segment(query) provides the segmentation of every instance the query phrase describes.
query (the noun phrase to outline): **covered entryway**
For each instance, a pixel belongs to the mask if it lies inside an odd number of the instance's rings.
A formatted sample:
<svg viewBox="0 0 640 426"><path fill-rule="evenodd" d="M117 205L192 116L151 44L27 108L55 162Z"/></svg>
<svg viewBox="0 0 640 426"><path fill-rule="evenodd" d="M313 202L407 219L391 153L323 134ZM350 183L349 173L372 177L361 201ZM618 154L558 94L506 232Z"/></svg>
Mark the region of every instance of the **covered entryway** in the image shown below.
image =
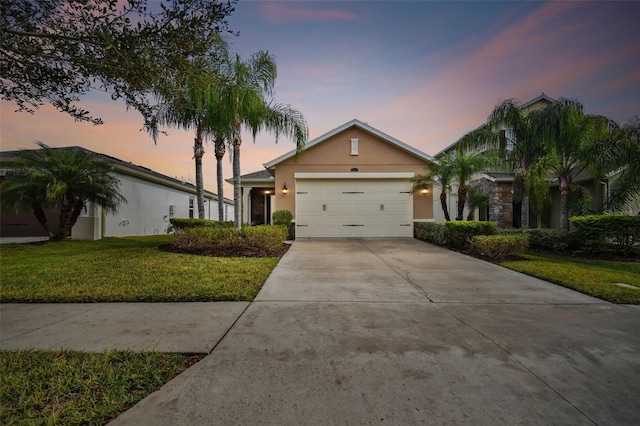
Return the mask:
<svg viewBox="0 0 640 426"><path fill-rule="evenodd" d="M296 173L296 202L296 237L306 238L339 237L345 238L354 237L411 237L413 233L412 216L413 210L412 184L410 180L414 173L349 173Z"/></svg>

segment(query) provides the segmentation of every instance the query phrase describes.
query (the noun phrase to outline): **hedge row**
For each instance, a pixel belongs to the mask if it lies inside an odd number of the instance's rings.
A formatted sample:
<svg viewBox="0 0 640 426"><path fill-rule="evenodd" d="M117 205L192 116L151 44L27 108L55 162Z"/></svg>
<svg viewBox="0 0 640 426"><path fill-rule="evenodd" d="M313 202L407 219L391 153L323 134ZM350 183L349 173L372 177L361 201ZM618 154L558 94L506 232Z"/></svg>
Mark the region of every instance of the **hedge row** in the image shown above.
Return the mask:
<svg viewBox="0 0 640 426"><path fill-rule="evenodd" d="M442 223L432 222L426 222L418 223L415 228L415 234L416 238L427 242L460 250L469 248L472 238L477 235L494 235L497 230L496 223L492 222L476 221L457 221L455 222L446 222Z"/></svg>
<svg viewBox="0 0 640 426"><path fill-rule="evenodd" d="M234 228L234 221L225 221L221 222L207 219L187 218L173 218L169 220L171 224L175 230L181 230L194 228L211 227Z"/></svg>
<svg viewBox="0 0 640 426"><path fill-rule="evenodd" d="M424 241L458 250L467 249L477 252L483 252L490 257L499 257L501 252L511 246L515 249L520 246L524 236L530 249L560 252L570 250L585 249L592 252L607 251L614 248L617 253L624 253L628 255L637 255L640 250L640 216L606 215L590 215L570 218L575 230L568 231L557 229L496 229L496 224L492 222L470 222L464 221L437 223L432 222L418 223L415 228L415 237ZM496 234L507 238L475 238L479 236L486 236ZM486 253L497 253L492 255Z"/></svg>
<svg viewBox="0 0 640 426"><path fill-rule="evenodd" d="M580 235L575 231L566 231L559 229L531 228L529 229L502 229L498 230L498 234L503 235L525 235L528 239L530 248L536 250L561 252L563 251L579 249L583 244Z"/></svg>
<svg viewBox="0 0 640 426"><path fill-rule="evenodd" d="M591 215L587 216L571 217L570 220L576 229L576 231L589 249L598 249L612 244L617 252L631 250L633 245L640 242L640 216L606 215Z"/></svg>
<svg viewBox="0 0 640 426"><path fill-rule="evenodd" d="M209 247L213 243L223 245L230 245L241 240L246 244L254 246L279 246L287 238L288 232L286 226L265 225L261 226L244 227L239 230L232 227L222 226L206 226L185 228L177 232L173 244L179 247L193 249Z"/></svg>

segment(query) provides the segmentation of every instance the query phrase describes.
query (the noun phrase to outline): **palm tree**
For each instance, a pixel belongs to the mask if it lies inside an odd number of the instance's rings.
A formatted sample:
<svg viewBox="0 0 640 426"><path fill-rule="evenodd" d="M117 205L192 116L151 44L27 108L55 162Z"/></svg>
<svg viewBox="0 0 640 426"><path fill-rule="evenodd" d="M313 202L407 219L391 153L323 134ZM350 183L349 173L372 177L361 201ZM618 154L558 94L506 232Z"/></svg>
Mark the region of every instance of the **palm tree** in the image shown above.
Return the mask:
<svg viewBox="0 0 640 426"><path fill-rule="evenodd" d="M526 190L530 201L530 208L536 215L537 221L536 228L542 228L542 215L551 207L552 201L549 187L550 181L548 174L549 167L547 156L539 159L529 167L526 180L527 186Z"/></svg>
<svg viewBox="0 0 640 426"><path fill-rule="evenodd" d="M561 98L542 110L536 115L535 124L536 130L545 145L546 154L540 159L548 164L548 171L558 180L560 192L560 229L569 230L569 200L571 187L574 177L585 170L590 170L597 179L600 171L598 167L598 154L599 148L610 132L611 121L604 117L583 114L583 105L577 101Z"/></svg>
<svg viewBox="0 0 640 426"><path fill-rule="evenodd" d="M602 144L597 146L596 153L598 160L598 168L604 172L612 175L605 207L610 211L627 211L633 214L640 213L636 205L640 195L640 156L640 117L635 116L622 126L614 126L610 135Z"/></svg>
<svg viewBox="0 0 640 426"><path fill-rule="evenodd" d="M301 113L289 105L277 104L267 100L273 93L277 71L275 59L267 52L260 51L246 61L242 61L238 54L230 65L228 79L218 94L222 110L221 121L226 123L231 135L231 140L233 164L234 206L234 223L236 228L241 228L240 148L242 143L241 132L244 127L250 130L254 138L260 131L265 130L274 133L277 142L279 135L283 133L295 140L298 152L302 150L308 138L308 127Z"/></svg>
<svg viewBox="0 0 640 426"><path fill-rule="evenodd" d="M536 137L534 125L537 111L529 112L524 111L521 103L515 99L506 99L497 105L489 116L488 124L490 128L494 130L492 138L484 139L490 149L497 150L499 157L504 159L515 174L514 183L514 201L521 204L521 227L529 227L529 201L530 195L528 190L527 175L530 168L543 154L543 145L540 138ZM505 131L495 132L495 130L506 127L510 132ZM535 200L537 204L541 200Z"/></svg>
<svg viewBox="0 0 640 426"><path fill-rule="evenodd" d="M202 161L205 152L204 147L205 140L213 133L212 124L216 122L215 115L219 113L217 104L211 101L217 99L208 95L219 86L219 70L210 64L203 66L200 73L192 75L183 82L175 90L173 98L166 100L156 118L159 123L166 125L173 125L185 130L195 130L194 144L193 148L194 154L196 182L196 193L198 216L201 220L205 218L204 203L204 189Z"/></svg>
<svg viewBox="0 0 640 426"><path fill-rule="evenodd" d="M478 186L472 186L468 188L467 198L468 206L469 212L468 210L467 221L474 221L475 211L476 209L486 207L489 205L490 199L490 195L482 191Z"/></svg>
<svg viewBox="0 0 640 426"><path fill-rule="evenodd" d="M222 161L224 156L226 152L226 141L224 137L217 135L214 140L214 144L216 163L217 190L218 198L218 221L222 222L225 220L224 215L224 192L223 185L224 187L223 170Z"/></svg>
<svg viewBox="0 0 640 426"><path fill-rule="evenodd" d="M427 189L435 185L440 186L441 190L440 195L440 202L446 221L450 221L450 216L447 203L447 192L451 190L451 186L453 178L453 172L451 154L442 154L436 157L436 162L429 166L428 173L423 175L414 176L413 180L416 189Z"/></svg>
<svg viewBox="0 0 640 426"><path fill-rule="evenodd" d="M456 220L463 220L463 214L467 196L467 182L471 179L474 174L485 171L487 167L493 163L493 161L490 156L483 153L473 152L465 153L459 149L452 157L451 166L453 170L453 176L458 185L458 204Z"/></svg>
<svg viewBox="0 0 640 426"><path fill-rule="evenodd" d="M24 211L33 210L34 214L36 218L47 234L51 238L53 234L50 229L44 209L50 207L42 188L45 184L38 182L35 179L27 177L27 169L17 169L9 172L6 179L0 184L1 206L4 213L17 214Z"/></svg>
<svg viewBox="0 0 640 426"><path fill-rule="evenodd" d="M108 212L115 212L120 203L127 201L119 194L119 180L113 173L112 165L104 161L94 154L78 147L61 149L54 149L41 142L37 142L41 149L24 151L19 154L14 172L9 173L0 187L3 209L15 212L31 208L52 241L57 241L66 238L88 201L102 207ZM47 224L43 208L50 206L60 208L59 227L56 233L51 233Z"/></svg>

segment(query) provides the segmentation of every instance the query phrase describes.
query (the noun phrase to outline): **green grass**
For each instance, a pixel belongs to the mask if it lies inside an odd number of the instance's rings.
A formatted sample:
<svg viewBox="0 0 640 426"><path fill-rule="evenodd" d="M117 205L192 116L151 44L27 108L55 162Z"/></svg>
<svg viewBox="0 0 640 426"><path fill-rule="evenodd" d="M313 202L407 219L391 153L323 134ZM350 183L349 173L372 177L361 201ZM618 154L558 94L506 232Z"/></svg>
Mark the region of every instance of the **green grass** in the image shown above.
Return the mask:
<svg viewBox="0 0 640 426"><path fill-rule="evenodd" d="M513 261L501 263L505 267L561 285L595 297L615 303L640 304L640 263L575 258L539 253L530 253L524 256L531 260ZM624 283L638 288L627 288L619 286L613 283Z"/></svg>
<svg viewBox="0 0 640 426"><path fill-rule="evenodd" d="M98 353L88 353L73 351L1 351L0 356L0 424L85 424L102 425L139 401L185 369L190 363L190 356L183 354L153 353L140 353L117 351Z"/></svg>
<svg viewBox="0 0 640 426"><path fill-rule="evenodd" d="M173 301L252 301L278 262L279 258L219 258L161 252L157 247L172 240L170 236L144 237L108 238L97 241L67 241L36 246L32 245L1 245L0 250L1 302L150 302Z"/></svg>

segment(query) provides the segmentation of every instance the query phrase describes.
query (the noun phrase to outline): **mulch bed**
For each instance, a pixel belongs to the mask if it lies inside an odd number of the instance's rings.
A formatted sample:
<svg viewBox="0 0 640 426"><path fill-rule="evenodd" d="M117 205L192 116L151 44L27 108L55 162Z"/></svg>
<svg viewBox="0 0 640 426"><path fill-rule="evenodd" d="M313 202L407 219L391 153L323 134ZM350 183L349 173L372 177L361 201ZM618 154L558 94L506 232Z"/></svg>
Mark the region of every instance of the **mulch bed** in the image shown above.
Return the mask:
<svg viewBox="0 0 640 426"><path fill-rule="evenodd" d="M469 251L459 251L462 253L471 257L475 257L475 258L499 265L504 262L515 261L530 261L531 259L522 256L516 255L511 255L506 257L499 260L494 259L490 257L477 254L473 253Z"/></svg>
<svg viewBox="0 0 640 426"><path fill-rule="evenodd" d="M589 260L600 260L624 262L636 262L640 263L640 258L619 255L614 252L598 253L583 251L546 251L532 250L542 254L546 253L559 256L570 257ZM480 259L491 263L498 264L511 261L529 261L532 259L517 255L512 255L497 261L487 256L479 255L468 250L455 250L466 255Z"/></svg>
<svg viewBox="0 0 640 426"><path fill-rule="evenodd" d="M185 254L189 254L216 257L245 257L250 258L273 257L282 257L288 251L290 244L283 243L281 246L264 247L254 246L238 242L233 244L223 245L223 244L192 247L186 247L178 246L172 243L165 244L159 247L161 251Z"/></svg>

